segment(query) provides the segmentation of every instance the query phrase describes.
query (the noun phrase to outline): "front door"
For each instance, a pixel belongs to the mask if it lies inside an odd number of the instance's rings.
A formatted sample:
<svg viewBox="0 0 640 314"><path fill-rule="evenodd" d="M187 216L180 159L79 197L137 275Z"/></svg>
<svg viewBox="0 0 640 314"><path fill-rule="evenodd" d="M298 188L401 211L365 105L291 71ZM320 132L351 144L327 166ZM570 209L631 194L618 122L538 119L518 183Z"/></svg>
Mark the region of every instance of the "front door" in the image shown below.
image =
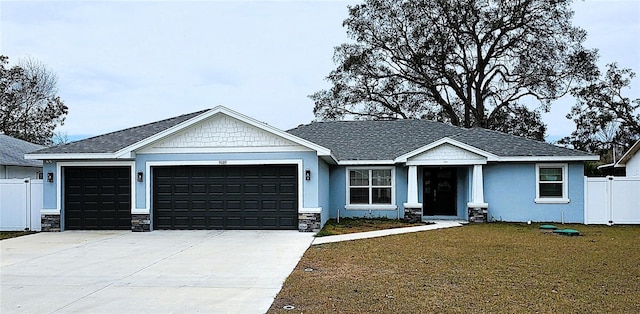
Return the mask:
<svg viewBox="0 0 640 314"><path fill-rule="evenodd" d="M439 215L452 216L457 216L456 203L456 199L457 173L456 168L424 168L423 202L423 215L428 216L435 216Z"/></svg>

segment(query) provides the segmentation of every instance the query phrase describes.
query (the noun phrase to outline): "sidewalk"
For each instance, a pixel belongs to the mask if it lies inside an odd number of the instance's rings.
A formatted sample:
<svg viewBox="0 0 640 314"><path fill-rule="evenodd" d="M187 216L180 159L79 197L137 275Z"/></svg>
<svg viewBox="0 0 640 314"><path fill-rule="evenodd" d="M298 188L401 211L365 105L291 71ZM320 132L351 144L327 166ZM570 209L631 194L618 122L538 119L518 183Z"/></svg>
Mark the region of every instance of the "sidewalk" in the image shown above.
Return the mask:
<svg viewBox="0 0 640 314"><path fill-rule="evenodd" d="M366 232L318 237L313 240L312 245L354 240L361 239L386 236L390 235L407 233L439 229L455 227L459 227L463 225L457 221L437 221L432 224L421 226L398 228L389 229Z"/></svg>

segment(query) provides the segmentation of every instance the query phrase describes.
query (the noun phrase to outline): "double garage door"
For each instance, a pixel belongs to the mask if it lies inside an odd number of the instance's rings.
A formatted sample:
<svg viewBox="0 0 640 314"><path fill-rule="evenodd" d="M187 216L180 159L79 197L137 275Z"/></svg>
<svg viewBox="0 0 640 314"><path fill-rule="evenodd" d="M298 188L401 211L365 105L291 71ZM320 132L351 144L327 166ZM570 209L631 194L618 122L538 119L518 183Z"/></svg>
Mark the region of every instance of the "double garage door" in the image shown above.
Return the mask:
<svg viewBox="0 0 640 314"><path fill-rule="evenodd" d="M297 165L258 165L254 166L187 166L153 167L152 198L153 217L153 229L297 229L298 195L298 182ZM130 168L98 167L91 168L80 167L76 168L65 168L65 228L69 230L78 229L109 230L130 228L131 190L131 177Z"/></svg>

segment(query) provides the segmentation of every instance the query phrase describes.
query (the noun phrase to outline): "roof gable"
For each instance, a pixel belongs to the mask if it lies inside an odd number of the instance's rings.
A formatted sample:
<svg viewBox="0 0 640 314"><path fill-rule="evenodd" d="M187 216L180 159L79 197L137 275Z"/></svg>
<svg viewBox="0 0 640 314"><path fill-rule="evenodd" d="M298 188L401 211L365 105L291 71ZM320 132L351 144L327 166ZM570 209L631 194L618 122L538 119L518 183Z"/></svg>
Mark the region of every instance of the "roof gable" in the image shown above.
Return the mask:
<svg viewBox="0 0 640 314"><path fill-rule="evenodd" d="M280 143L287 143L287 146L298 145L307 149L317 151L319 156L331 156L330 150L321 146L290 134L264 123L248 117L222 106L218 106L212 109L200 111L135 127L114 132L71 143L64 145L40 150L26 156L30 159L106 159L133 158L138 150L142 150L159 143L167 148L175 148L179 147L176 141L181 141L186 148L190 145L180 133L191 129L194 133L189 134L196 136L202 148L210 147L215 144L203 134L196 134L198 130L190 128L212 117L220 115L242 122L244 132L250 129L253 135L259 135L261 141L270 142L272 146L276 142L275 138L281 138ZM233 138L237 141L240 136L244 136L246 142L251 137L236 131L225 131L225 137L230 140L230 132L236 132ZM173 142L165 141L172 138ZM206 123L201 125L206 127Z"/></svg>
<svg viewBox="0 0 640 314"><path fill-rule="evenodd" d="M626 163L634 157L640 149L640 138L639 140L635 142L627 152L621 157L619 161L615 163L615 167L625 167Z"/></svg>
<svg viewBox="0 0 640 314"><path fill-rule="evenodd" d="M136 152L141 153L177 152L187 150L191 152L217 152L221 151L230 152L248 152L276 150L309 151L310 149L274 133L260 128L256 126L223 113L218 113L146 146Z"/></svg>
<svg viewBox="0 0 640 314"><path fill-rule="evenodd" d="M416 150L403 155L395 159L395 162L405 162L409 165L437 165L486 164L487 160L496 160L497 156L480 150L476 148L448 138L447 137L427 145Z"/></svg>

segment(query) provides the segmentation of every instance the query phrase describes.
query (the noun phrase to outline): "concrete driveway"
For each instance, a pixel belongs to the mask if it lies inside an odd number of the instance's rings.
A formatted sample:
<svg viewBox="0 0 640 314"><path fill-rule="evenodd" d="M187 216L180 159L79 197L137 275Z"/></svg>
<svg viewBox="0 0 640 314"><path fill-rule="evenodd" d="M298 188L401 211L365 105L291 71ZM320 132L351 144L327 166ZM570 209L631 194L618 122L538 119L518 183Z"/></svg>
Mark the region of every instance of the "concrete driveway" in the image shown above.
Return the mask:
<svg viewBox="0 0 640 314"><path fill-rule="evenodd" d="M295 231L156 231L148 233L133 233L129 231L68 231L60 233L42 233L0 241L1 254L0 259L0 313L262 313L266 312L282 285L312 241L312 234Z"/></svg>

